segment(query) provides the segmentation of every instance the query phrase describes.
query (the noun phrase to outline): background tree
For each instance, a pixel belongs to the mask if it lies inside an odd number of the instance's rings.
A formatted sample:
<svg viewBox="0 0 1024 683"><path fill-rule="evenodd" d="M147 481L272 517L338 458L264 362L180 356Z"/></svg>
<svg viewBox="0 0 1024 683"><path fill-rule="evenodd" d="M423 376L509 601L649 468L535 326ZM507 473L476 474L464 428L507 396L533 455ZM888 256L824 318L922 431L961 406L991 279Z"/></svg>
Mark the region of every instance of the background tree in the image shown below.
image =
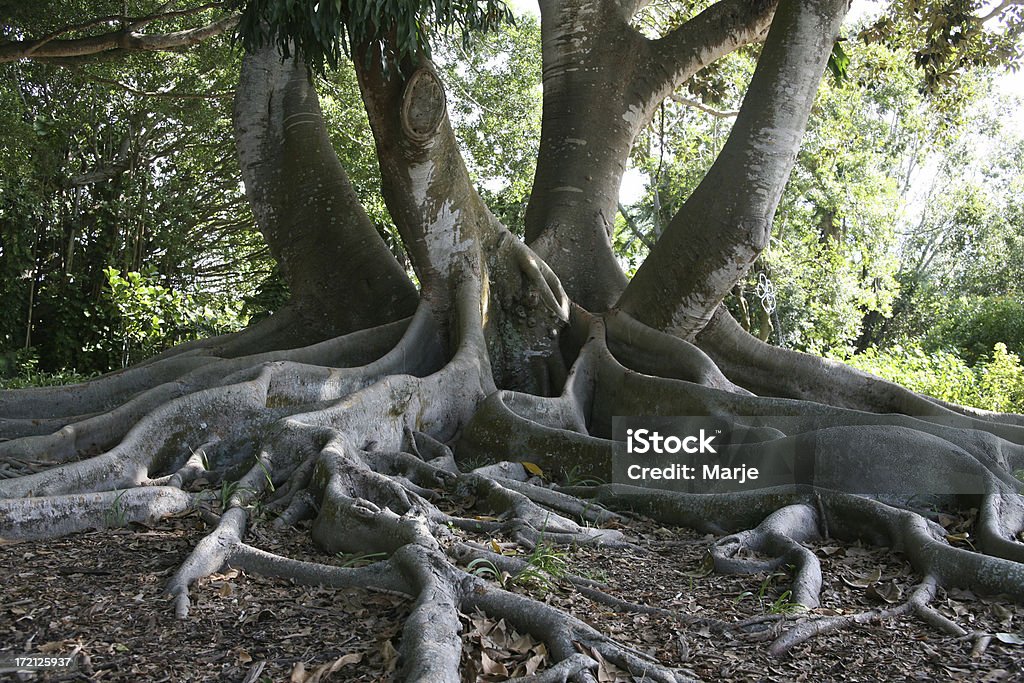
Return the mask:
<svg viewBox="0 0 1024 683"><path fill-rule="evenodd" d="M600 657L647 679L682 681L690 677L616 642L551 605L508 591L467 570L472 559L521 568L473 537L501 531L524 543L623 543L621 532L601 526L626 509L721 535L709 553L719 571L750 571L758 553L793 566L792 602L817 607L823 577L817 558L802 545L825 535L891 545L903 550L922 580L903 608L952 633L967 632L928 606L941 585L1024 598L1024 505L1013 472L1024 467L1024 418L948 404L830 361L764 344L741 328L722 304L769 244L775 216L845 12L847 0L729 1L693 8L666 34L648 38L631 22L643 3L558 0L542 4L543 114L536 168L522 242L491 211L476 190L448 111L444 87L428 54L428 26L465 30L491 27L507 16L500 4L253 2L241 14L243 57L232 118L246 196L289 291L289 303L240 333L182 344L134 367L76 386L0 393L4 435L0 457L10 477L0 482L4 537L46 538L101 523L113 504L125 520L151 519L202 504L204 486L227 482L212 530L176 572L169 585L179 617L188 616L190 583L226 564L305 582L395 590L414 600L402 642L402 675L409 680L459 681L459 611L479 609L549 643L552 679L589 678ZM678 86L727 53L764 40L736 122L718 154L628 283L611 248L619 185L635 139ZM678 493L618 485L549 487L529 476L537 471L609 477L613 415L720 415L760 431L756 441L735 446L739 457L776 453L803 438L817 443L795 467L815 470L813 481L755 492ZM308 71L339 64L349 50L376 147L382 196L418 282L418 291L373 221L335 153ZM325 551L381 552L387 558L362 569L305 563L257 549L246 541L256 507L280 511L279 526L311 517L313 539ZM770 651L781 654L820 631L887 617L879 613L800 622L774 639ZM972 551L950 544L937 510L978 509ZM980 483L977 492L951 495L964 477ZM19 50L43 51L41 40L18 39ZM445 499L471 500L468 509L443 506ZM595 599L622 608L613 597L592 590Z"/></svg>

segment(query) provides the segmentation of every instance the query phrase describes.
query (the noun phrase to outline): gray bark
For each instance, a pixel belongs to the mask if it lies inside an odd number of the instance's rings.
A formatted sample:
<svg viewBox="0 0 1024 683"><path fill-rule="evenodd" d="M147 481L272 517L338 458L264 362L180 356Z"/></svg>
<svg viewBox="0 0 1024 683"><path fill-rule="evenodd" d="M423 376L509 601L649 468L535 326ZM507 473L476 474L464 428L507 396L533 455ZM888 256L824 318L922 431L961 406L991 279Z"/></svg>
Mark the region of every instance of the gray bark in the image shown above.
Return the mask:
<svg viewBox="0 0 1024 683"><path fill-rule="evenodd" d="M285 275L292 298L291 303L304 322L324 338L410 316L416 307L416 290L367 217L329 141L317 98L304 65L293 59L283 61L271 45L245 57L235 104L236 137L245 187L260 228Z"/></svg>
<svg viewBox="0 0 1024 683"><path fill-rule="evenodd" d="M621 181L634 140L666 97L699 70L737 48L762 38L776 2L746 2L728 1L717 3L661 39L651 41L629 25L631 7L608 1L592 3L562 0L541 3L544 81L544 101L541 142L534 187L526 217L526 241L549 263L574 301L588 310L606 311L624 290L626 282L612 251L610 238L616 214Z"/></svg>
<svg viewBox="0 0 1024 683"><path fill-rule="evenodd" d="M722 634L777 638L768 650L779 656L817 633L911 614L945 632L964 635L964 629L927 605L944 585L1024 599L1024 500L1012 472L1024 467L1024 427L1015 416L984 415L929 400L844 367L765 346L723 314L704 324L763 241L846 0L782 0L748 101L722 161L653 250L655 268L628 287L620 310L593 314L573 306L549 266L494 219L471 185L448 121L442 87L428 60L410 60L385 77L357 46L356 63L380 158L385 196L424 287L412 319L353 332L310 346L271 351L299 324L301 305L326 315L324 329L395 315L389 296L409 288L383 253L330 149L305 71L268 53L248 57L235 113L247 190L261 225L286 269L298 303L252 334L195 344L147 365L75 387L0 393L0 484L0 538L47 538L94 526L155 519L199 504L211 529L169 581L177 616L188 618L191 584L225 565L328 587L357 586L409 596L413 606L403 637L401 678L418 681L460 681L459 614L478 609L544 641L552 659L539 681L588 680L602 657L645 681L692 681L691 673L667 668L555 607L484 579L465 565L470 558L490 560L514 577L527 563L465 538L510 538L525 547L601 543L613 551L625 544L614 509L724 535L710 547L715 569L729 574L794 566L792 599L807 608L818 604L823 567L805 544L824 538L856 539L900 550L923 580L905 604L888 610L778 625L762 619L735 623L685 614L672 616ZM529 477L524 456L556 480L567 473L608 478L613 415L729 415L765 433L740 447L761 455L781 454L795 438L816 439L814 486L694 494L612 485L558 487ZM592 182L601 205L617 181L615 155L626 150L641 121L608 124L636 94L637 81L608 85L617 68L586 35L594 19L639 51L625 60L645 61L652 47L629 32L627 3L547 4L548 132L590 134L569 116L579 115L611 135L548 173L547 179ZM591 307L604 307L621 279L614 271L580 279L583 269L600 270L600 216L587 201L567 201L544 186L533 215L564 217L556 226L534 217L535 244L577 251L558 263L574 288L595 286ZM311 518L311 538L326 552L381 552L387 557L359 570L295 560L247 545L251 515L279 510L278 527ZM919 498L967 475L984 483L984 492L933 501L956 511L977 510L972 551L954 546ZM670 617L660 608L628 603L571 574L563 585L613 609ZM210 495L184 491L211 481L228 483L215 514ZM570 94L610 103L573 114ZM549 162L561 153L554 133L545 149ZM382 279L363 288L358 279L370 272ZM571 71L582 63L596 66L590 76ZM694 345L680 338L703 328Z"/></svg>
<svg viewBox="0 0 1024 683"><path fill-rule="evenodd" d="M713 312L766 246L775 210L795 159L823 70L848 7L848 0L825 0L818 2L780 2L741 111L722 152L696 190L683 205L620 299L617 305L649 325L690 339L706 325Z"/></svg>

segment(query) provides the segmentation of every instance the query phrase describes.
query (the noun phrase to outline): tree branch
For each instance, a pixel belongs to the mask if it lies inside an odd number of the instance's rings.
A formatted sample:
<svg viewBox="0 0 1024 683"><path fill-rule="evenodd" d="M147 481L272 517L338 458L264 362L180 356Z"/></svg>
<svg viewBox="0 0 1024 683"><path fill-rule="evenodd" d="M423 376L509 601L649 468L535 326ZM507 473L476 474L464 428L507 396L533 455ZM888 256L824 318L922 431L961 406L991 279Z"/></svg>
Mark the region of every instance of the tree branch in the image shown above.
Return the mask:
<svg viewBox="0 0 1024 683"><path fill-rule="evenodd" d="M673 101L689 107L697 109L710 115L719 118L730 118L735 117L739 114L739 110L720 110L709 106L697 100L689 98L674 93L670 96Z"/></svg>
<svg viewBox="0 0 1024 683"><path fill-rule="evenodd" d="M26 59L66 59L92 56L116 50L135 51L163 51L191 46L228 31L236 25L239 15L232 13L204 26L162 34L139 34L137 29L152 22L185 13L194 13L198 8L188 11L172 12L136 19L127 19L127 28L94 36L57 40L56 36L108 21L117 21L120 17L105 17L77 27L67 27L39 40L23 40L0 44L0 64ZM218 4L204 5L202 9L208 9Z"/></svg>
<svg viewBox="0 0 1024 683"><path fill-rule="evenodd" d="M636 223L625 207L619 202L618 207L619 212L624 218L627 225L633 234L649 249L654 248L654 243Z"/></svg>
<svg viewBox="0 0 1024 683"><path fill-rule="evenodd" d="M618 306L646 324L688 339L704 328L717 306L745 273L767 243L774 214L797 154L825 65L849 5L848 0L781 0L738 118L718 159L674 218L619 300Z"/></svg>
<svg viewBox="0 0 1024 683"><path fill-rule="evenodd" d="M713 62L745 45L761 41L767 32L779 0L721 0L661 38L651 42L650 58L645 66L639 69L641 91L644 96L646 120L653 114L654 108L690 77Z"/></svg>
<svg viewBox="0 0 1024 683"><path fill-rule="evenodd" d="M86 77L91 81L102 84L113 86L121 89L133 95L141 97L147 97L185 99L214 99L234 97L235 91L233 90L209 93L193 93L179 92L175 90L161 91L145 91L113 79L109 79L86 73Z"/></svg>
<svg viewBox="0 0 1024 683"><path fill-rule="evenodd" d="M1000 4L995 7L986 15L977 20L981 23L985 23L999 16L1007 8L1024 4L1020 0L1003 0Z"/></svg>

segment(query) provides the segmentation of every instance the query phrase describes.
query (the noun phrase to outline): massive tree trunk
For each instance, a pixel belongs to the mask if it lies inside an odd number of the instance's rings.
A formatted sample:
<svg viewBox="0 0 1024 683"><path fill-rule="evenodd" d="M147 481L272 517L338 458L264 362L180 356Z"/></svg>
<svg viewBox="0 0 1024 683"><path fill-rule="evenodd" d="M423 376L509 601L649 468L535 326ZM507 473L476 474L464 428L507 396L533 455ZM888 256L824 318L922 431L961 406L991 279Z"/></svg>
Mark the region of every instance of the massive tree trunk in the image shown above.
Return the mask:
<svg viewBox="0 0 1024 683"><path fill-rule="evenodd" d="M330 144L317 96L304 65L293 60L283 62L272 48L245 56L235 106L234 120L244 185L259 226L286 279L291 295L290 304L308 328L313 329L323 339L411 316L416 306L416 290L368 218Z"/></svg>
<svg viewBox="0 0 1024 683"><path fill-rule="evenodd" d="M625 510L723 535L710 549L717 570L737 573L793 565L793 601L809 609L817 606L822 570L804 544L825 537L866 540L903 550L922 580L905 609L953 633L964 629L927 606L940 585L1024 597L1024 507L1013 472L1024 467L1024 429L1019 418L950 407L841 366L769 347L743 332L719 305L761 249L847 1L786 0L776 3L720 2L661 40L644 39L628 23L637 3L563 1L543 5L545 81L544 136L524 245L492 215L472 185L448 119L443 86L428 58L411 56L384 73L377 44L353 46L354 60L377 146L385 198L421 284L415 313L413 288L364 215L330 146L304 67L267 51L247 56L234 116L246 188L263 232L287 275L294 299L284 314L259 329L183 348L139 367L72 387L0 393L0 472L0 535L7 539L46 538L108 523L112 506L121 521L148 520L211 502L203 486L227 485L211 530L169 583L179 617L188 618L190 583L226 564L304 582L398 591L414 601L402 644L402 676L411 681L459 681L459 612L482 610L546 641L555 663L538 680L592 680L598 655L647 680L690 681L688 673L652 661L549 605L506 590L468 570L477 557L515 573L525 565L479 541L500 532L531 548L540 542L625 544L620 532L604 526ZM608 238L621 173L632 142L661 99L696 70L737 46L760 38L770 19L772 25L744 108L720 160L671 224L629 286L615 264ZM528 460L557 479L568 471L607 478L611 472L612 418L618 415L726 416L759 431L743 452L771 454L798 440L815 440L812 482L760 491L683 493L612 484L560 487L535 480L519 461ZM363 570L311 564L257 550L246 539L257 502L282 526L312 518L312 537L323 550L384 553L386 558ZM982 483L970 495L928 497L946 508L977 507L976 553L952 545L918 500L965 476ZM777 655L819 632L859 622L857 613L846 619L808 617L774 636L766 622L718 626L725 630L763 629ZM568 578L591 598L617 609L645 610L607 595L579 576ZM451 498L472 502L463 511L443 504Z"/></svg>
<svg viewBox="0 0 1024 683"><path fill-rule="evenodd" d="M627 283L613 255L610 241L618 204L619 187L634 140L669 94L701 69L730 52L763 36L777 2L719 2L659 40L647 39L628 24L637 7L634 3L558 0L541 3L544 82L544 100L540 151L533 191L526 215L526 241L548 262L573 300L588 310L604 311L616 301Z"/></svg>

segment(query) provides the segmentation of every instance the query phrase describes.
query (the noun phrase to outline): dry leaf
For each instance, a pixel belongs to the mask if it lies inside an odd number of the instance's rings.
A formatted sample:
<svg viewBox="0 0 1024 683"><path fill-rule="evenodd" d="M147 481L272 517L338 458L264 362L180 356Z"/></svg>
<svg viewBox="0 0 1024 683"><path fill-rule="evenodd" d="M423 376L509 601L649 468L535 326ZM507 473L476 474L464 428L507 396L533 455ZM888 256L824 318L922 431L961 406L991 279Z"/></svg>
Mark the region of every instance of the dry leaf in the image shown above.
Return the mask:
<svg viewBox="0 0 1024 683"><path fill-rule="evenodd" d="M518 636L508 647L513 651L520 654L528 654L538 642L528 634L524 634Z"/></svg>
<svg viewBox="0 0 1024 683"><path fill-rule="evenodd" d="M683 572L683 575L692 578L703 578L714 572L714 559L710 552L705 552L700 568L691 572Z"/></svg>
<svg viewBox="0 0 1024 683"><path fill-rule="evenodd" d="M894 583L874 585L867 587L866 595L871 598L891 604L901 601L902 595L902 590Z"/></svg>
<svg viewBox="0 0 1024 683"><path fill-rule="evenodd" d="M542 469L537 465L531 462L521 461L520 464L531 474L535 476L544 477L544 473Z"/></svg>
<svg viewBox="0 0 1024 683"><path fill-rule="evenodd" d="M487 655L486 651L481 650L481 661L482 669L485 674L508 677L508 672L505 666L499 662L493 660Z"/></svg>
<svg viewBox="0 0 1024 683"><path fill-rule="evenodd" d="M390 640L384 640L381 646L381 652L384 664L385 673L392 673L397 669L398 652L394 647Z"/></svg>
<svg viewBox="0 0 1024 683"><path fill-rule="evenodd" d="M546 654L537 653L528 659L525 665L526 671L526 675L531 676L535 674L537 670L541 668L545 664Z"/></svg>
<svg viewBox="0 0 1024 683"><path fill-rule="evenodd" d="M861 575L857 575L852 579L842 576L842 581L848 586L856 588L866 588L878 582L881 577L881 569L877 569L872 572Z"/></svg>
<svg viewBox="0 0 1024 683"><path fill-rule="evenodd" d="M331 662L319 666L299 681L294 680L294 670L292 683L320 683L327 676L350 664L354 664L360 662L363 657L363 653L349 653Z"/></svg>

